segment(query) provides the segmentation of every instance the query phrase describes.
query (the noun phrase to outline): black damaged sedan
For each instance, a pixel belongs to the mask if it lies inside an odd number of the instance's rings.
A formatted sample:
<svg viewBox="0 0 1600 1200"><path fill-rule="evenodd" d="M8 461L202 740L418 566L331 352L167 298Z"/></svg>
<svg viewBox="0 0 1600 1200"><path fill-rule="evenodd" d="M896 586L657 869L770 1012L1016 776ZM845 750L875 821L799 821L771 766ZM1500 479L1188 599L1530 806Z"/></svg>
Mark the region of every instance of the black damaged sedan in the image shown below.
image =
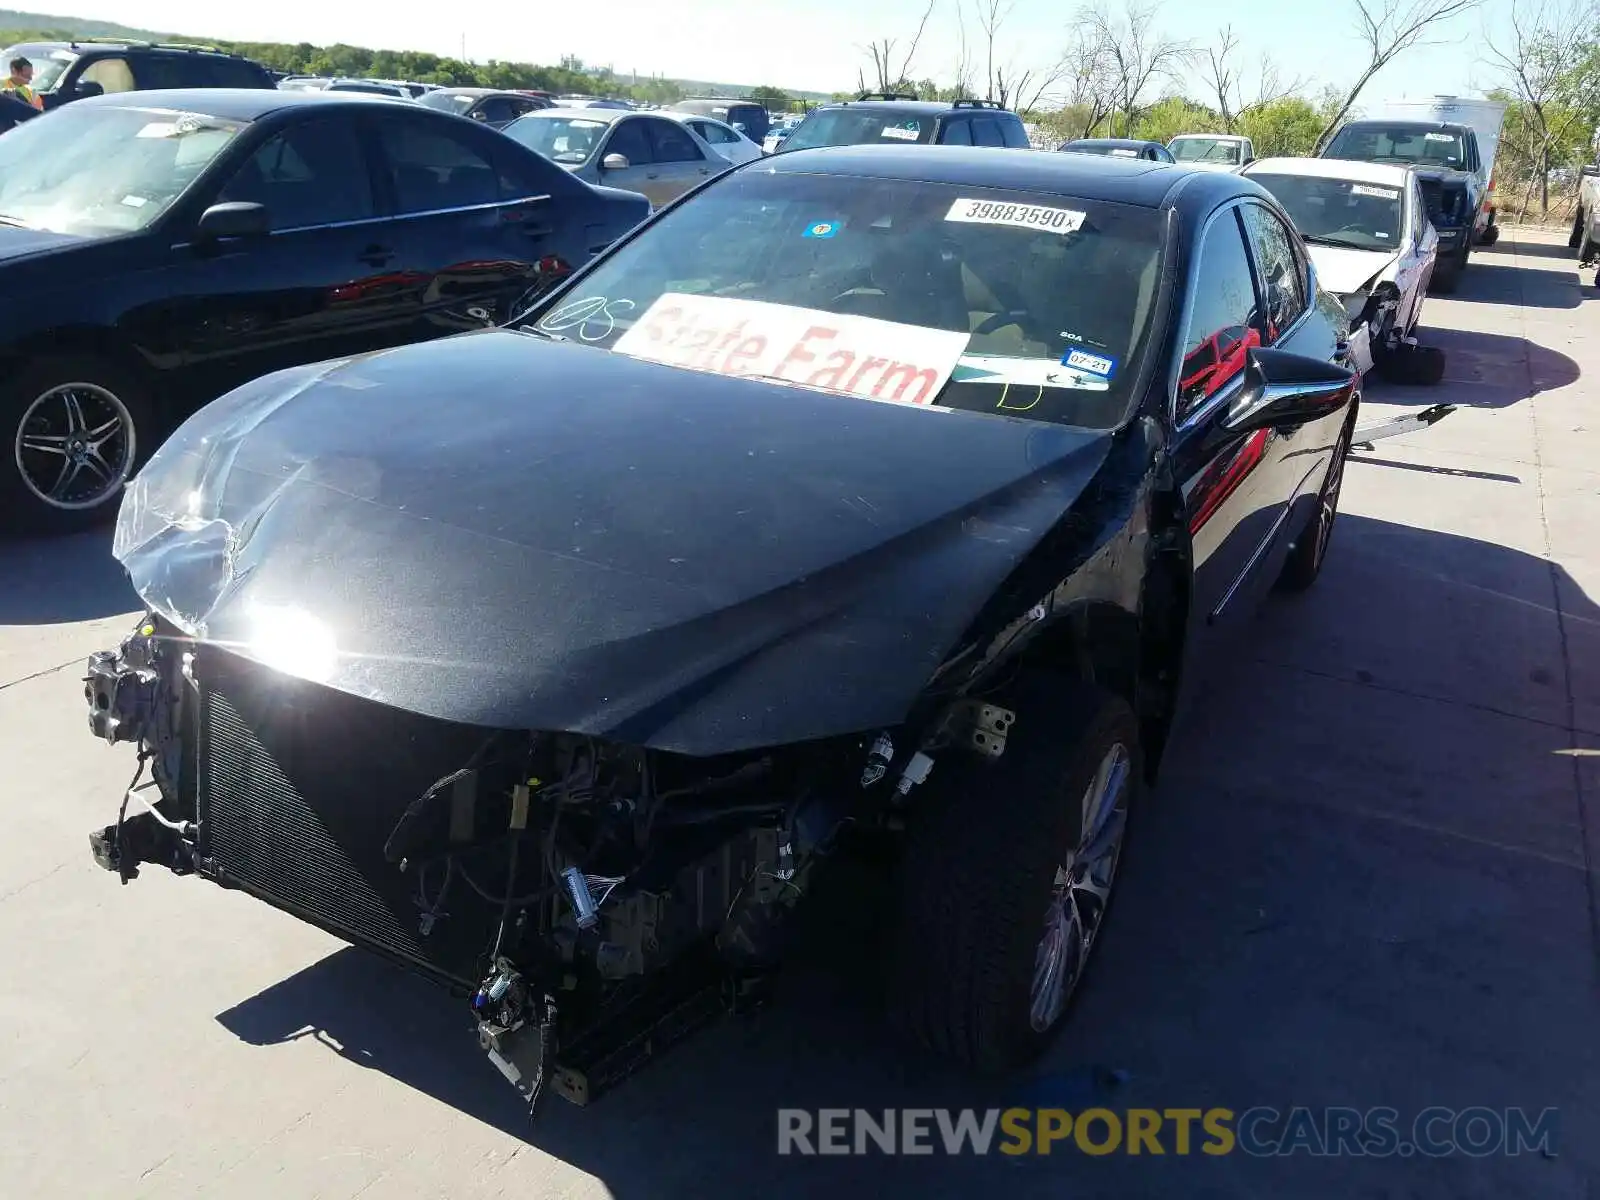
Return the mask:
<svg viewBox="0 0 1600 1200"><path fill-rule="evenodd" d="M457 990L486 1053L532 1103L548 1087L581 1104L703 1021L761 994L779 960L794 908L829 880L827 856L871 844L893 872L894 1024L976 1070L1005 1070L1034 1057L1061 1023L1101 929L1129 821L1155 777L1182 680L1225 646L1268 588L1311 586L1327 554L1358 399L1338 304L1320 290L1301 241L1267 192L1238 176L1074 155L897 147L800 151L733 171L659 214L538 305L523 325L285 371L238 389L189 419L130 485L114 544L150 612L121 645L90 660L87 694L94 733L139 746L141 776L92 849L124 882L150 863L239 889Z"/></svg>

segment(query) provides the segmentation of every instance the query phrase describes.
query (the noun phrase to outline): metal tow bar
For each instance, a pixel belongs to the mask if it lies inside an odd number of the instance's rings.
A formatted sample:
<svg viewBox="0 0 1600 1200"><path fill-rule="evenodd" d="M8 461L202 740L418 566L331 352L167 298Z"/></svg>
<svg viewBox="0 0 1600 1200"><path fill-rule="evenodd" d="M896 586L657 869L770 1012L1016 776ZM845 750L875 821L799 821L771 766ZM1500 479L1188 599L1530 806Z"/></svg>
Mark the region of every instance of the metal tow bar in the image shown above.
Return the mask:
<svg viewBox="0 0 1600 1200"><path fill-rule="evenodd" d="M1373 450L1375 442L1430 427L1455 411L1457 405L1442 403L1416 413L1404 416L1376 425L1356 429L1352 435L1351 452L1358 450Z"/></svg>

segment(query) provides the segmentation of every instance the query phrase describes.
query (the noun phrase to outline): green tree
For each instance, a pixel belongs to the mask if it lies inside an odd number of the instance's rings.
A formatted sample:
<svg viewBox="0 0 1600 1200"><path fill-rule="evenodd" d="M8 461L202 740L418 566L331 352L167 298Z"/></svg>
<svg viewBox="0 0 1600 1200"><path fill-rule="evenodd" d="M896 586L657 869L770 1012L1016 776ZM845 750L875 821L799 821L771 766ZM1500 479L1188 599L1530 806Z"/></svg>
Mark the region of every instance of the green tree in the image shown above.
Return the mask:
<svg viewBox="0 0 1600 1200"><path fill-rule="evenodd" d="M1166 143L1182 133L1207 132L1221 132L1224 124L1215 113L1180 96L1168 96L1146 109L1136 118L1131 136L1141 139Z"/></svg>
<svg viewBox="0 0 1600 1200"><path fill-rule="evenodd" d="M1257 157L1284 156L1311 156L1326 119L1318 107L1303 97L1293 96L1274 100L1251 109L1236 119L1237 131L1251 139Z"/></svg>
<svg viewBox="0 0 1600 1200"><path fill-rule="evenodd" d="M792 98L788 93L781 89L766 85L750 88L746 98L770 109L781 109L788 106Z"/></svg>

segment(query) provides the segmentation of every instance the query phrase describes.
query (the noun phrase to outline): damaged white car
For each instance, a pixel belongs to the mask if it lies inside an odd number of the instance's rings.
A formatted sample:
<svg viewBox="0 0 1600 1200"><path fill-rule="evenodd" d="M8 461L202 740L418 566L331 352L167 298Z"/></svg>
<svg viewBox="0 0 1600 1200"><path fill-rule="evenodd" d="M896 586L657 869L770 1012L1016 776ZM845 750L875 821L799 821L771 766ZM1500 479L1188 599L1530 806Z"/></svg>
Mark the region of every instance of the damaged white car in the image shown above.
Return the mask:
<svg viewBox="0 0 1600 1200"><path fill-rule="evenodd" d="M1375 368L1384 379L1403 384L1436 384L1442 377L1446 361L1439 348L1419 346L1415 335L1437 256L1438 236L1431 223L1414 168L1402 165L1308 158L1267 158L1252 162L1239 172L1268 190L1294 220L1308 248L1322 283L1343 300L1350 318L1351 355L1363 375Z"/></svg>

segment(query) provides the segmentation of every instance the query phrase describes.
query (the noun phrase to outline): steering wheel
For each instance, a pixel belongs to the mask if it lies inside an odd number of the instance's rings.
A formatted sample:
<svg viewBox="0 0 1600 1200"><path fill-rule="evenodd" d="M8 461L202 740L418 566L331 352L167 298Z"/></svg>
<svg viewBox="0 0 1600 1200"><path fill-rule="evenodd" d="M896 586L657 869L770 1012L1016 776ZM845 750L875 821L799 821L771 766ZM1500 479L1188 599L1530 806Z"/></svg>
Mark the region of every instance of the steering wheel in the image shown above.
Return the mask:
<svg viewBox="0 0 1600 1200"><path fill-rule="evenodd" d="M1010 325L1014 325L1025 329L1022 323L1022 319L1029 317L1029 313L1025 310L1014 309L1003 311L993 314L982 321L972 332L972 336L985 335Z"/></svg>

